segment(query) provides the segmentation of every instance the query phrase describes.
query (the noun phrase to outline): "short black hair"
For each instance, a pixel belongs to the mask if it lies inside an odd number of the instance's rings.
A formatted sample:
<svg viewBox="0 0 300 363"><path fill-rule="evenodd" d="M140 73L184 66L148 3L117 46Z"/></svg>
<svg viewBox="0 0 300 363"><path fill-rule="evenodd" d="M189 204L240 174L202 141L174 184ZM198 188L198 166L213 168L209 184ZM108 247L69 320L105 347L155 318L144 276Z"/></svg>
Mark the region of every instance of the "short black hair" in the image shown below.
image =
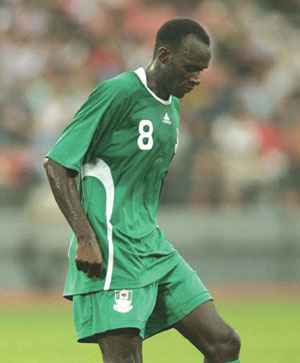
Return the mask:
<svg viewBox="0 0 300 363"><path fill-rule="evenodd" d="M210 45L210 39L208 35L201 25L194 21L188 18L175 18L164 23L159 29L156 35L156 39L154 51L154 55L156 55L159 48L167 45L174 48L179 47L181 40L186 36L190 34L194 35L198 39L208 46Z"/></svg>

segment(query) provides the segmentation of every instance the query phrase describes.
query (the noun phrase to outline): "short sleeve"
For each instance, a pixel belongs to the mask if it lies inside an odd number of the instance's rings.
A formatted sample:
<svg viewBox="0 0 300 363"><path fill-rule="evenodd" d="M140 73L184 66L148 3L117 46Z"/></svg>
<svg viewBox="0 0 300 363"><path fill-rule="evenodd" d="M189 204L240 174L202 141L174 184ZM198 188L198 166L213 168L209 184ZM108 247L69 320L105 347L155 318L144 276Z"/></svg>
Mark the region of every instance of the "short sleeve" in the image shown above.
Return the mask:
<svg viewBox="0 0 300 363"><path fill-rule="evenodd" d="M62 133L60 137L51 149L47 154L46 157L50 158L67 168L73 169L79 172L85 155L92 141L94 135L98 127L101 123L101 120L109 109L109 114L113 113L112 108L118 108L117 102L117 97L108 87L107 82L103 82L98 85L91 94L75 115L72 120Z"/></svg>

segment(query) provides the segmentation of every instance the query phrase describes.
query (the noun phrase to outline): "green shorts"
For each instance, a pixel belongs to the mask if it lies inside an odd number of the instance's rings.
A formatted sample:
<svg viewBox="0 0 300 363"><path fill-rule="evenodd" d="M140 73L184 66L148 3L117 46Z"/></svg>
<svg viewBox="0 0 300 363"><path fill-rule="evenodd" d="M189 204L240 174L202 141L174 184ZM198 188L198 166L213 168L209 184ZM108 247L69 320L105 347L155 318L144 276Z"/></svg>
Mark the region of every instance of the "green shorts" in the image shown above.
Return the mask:
<svg viewBox="0 0 300 363"><path fill-rule="evenodd" d="M77 335L78 342L95 343L97 342L95 335L101 333L111 330L123 328L135 328L139 329L142 339L148 338L162 331L169 329L202 303L212 299L210 294L201 281L194 270L181 258L181 261L161 279L141 288L113 290L102 291L81 295L73 295L73 311L74 323Z"/></svg>

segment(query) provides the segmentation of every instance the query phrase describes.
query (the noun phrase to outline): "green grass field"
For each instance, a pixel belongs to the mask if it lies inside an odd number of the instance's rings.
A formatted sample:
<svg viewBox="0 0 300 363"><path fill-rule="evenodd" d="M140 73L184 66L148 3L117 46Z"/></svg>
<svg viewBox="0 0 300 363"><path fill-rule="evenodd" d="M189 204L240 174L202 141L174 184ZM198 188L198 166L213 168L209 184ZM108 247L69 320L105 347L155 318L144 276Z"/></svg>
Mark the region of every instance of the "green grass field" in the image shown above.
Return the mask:
<svg viewBox="0 0 300 363"><path fill-rule="evenodd" d="M26 307L17 307L1 306L0 315L1 336L0 345L0 361L8 363L90 363L102 362L100 353L96 345L82 344L76 343L71 314L71 304L67 302L63 304L44 304L30 305ZM273 301L267 302L239 302L235 303L225 302L216 304L218 309L226 321L235 327L239 332L242 338L242 352L241 357L242 363L295 363L300 362L300 300L295 299L278 302ZM176 331L172 330L159 335L145 342L143 347L145 363L179 363L202 362L202 356L192 345L179 335Z"/></svg>

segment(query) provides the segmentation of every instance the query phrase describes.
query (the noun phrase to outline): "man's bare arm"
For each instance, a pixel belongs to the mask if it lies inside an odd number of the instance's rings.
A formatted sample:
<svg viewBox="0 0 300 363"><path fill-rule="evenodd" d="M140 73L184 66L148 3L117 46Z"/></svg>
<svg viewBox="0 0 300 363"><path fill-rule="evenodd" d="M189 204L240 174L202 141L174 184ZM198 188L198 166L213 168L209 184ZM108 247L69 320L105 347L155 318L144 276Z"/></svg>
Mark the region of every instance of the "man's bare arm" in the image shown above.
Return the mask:
<svg viewBox="0 0 300 363"><path fill-rule="evenodd" d="M99 277L102 270L102 258L101 254L95 233L89 222L87 217L83 209L80 201L76 183L76 177L77 173L73 170L64 167L53 160L48 158L45 158L44 165L52 192L59 207L76 235L78 243L76 251L76 256L75 261L78 270L87 273L88 277Z"/></svg>

